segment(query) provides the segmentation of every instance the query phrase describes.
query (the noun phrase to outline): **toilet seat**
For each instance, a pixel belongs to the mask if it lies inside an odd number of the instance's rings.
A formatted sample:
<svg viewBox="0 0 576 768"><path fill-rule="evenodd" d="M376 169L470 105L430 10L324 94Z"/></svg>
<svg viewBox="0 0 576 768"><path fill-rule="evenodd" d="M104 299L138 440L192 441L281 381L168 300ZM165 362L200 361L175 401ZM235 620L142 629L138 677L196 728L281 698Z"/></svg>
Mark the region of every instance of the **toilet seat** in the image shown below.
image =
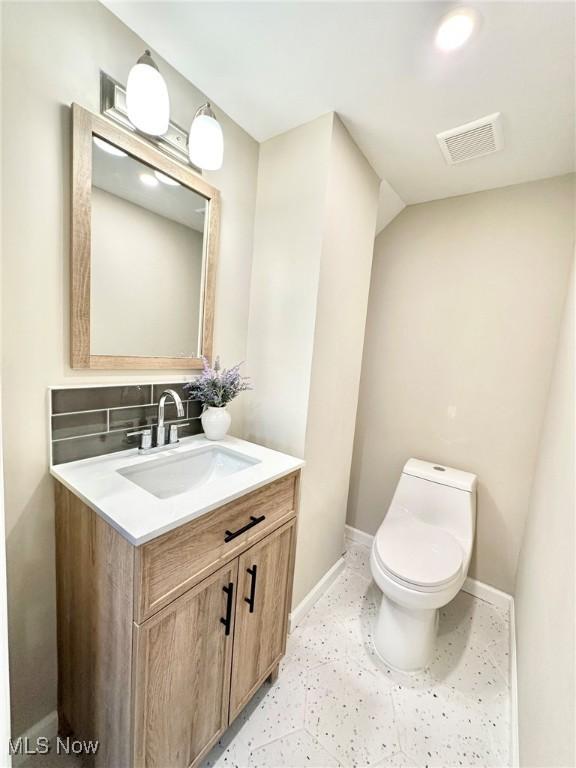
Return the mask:
<svg viewBox="0 0 576 768"><path fill-rule="evenodd" d="M423 523L413 518L399 520L384 520L375 537L374 544L375 559L385 573L396 581L416 589L429 590L441 589L460 575L463 563L463 551L456 539L446 531L438 527Z"/></svg>

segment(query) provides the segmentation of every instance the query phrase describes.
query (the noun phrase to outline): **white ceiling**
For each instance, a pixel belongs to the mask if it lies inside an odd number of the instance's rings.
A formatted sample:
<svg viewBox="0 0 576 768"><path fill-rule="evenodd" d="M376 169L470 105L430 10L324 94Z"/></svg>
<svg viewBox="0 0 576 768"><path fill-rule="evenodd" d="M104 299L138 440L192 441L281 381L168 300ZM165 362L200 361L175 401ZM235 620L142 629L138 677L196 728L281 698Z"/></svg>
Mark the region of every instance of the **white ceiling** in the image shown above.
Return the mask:
<svg viewBox="0 0 576 768"><path fill-rule="evenodd" d="M442 2L124 2L105 0L107 6L259 142L332 110L337 112L380 177L389 183L383 185L379 229L404 202L411 204L565 173L574 169L574 4L567 2L471 2L483 18L479 31L465 48L447 55L434 49L433 38L438 20L453 4ZM445 164L434 134L497 111L502 111L505 147L500 153L452 166Z"/></svg>

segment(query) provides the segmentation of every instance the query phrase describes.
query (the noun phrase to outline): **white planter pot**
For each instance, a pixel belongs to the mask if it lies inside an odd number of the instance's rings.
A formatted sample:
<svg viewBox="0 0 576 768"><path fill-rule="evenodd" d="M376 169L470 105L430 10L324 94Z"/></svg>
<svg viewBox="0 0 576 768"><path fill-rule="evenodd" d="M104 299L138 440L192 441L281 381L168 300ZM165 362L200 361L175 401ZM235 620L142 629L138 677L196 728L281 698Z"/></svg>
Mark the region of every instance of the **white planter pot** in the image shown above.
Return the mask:
<svg viewBox="0 0 576 768"><path fill-rule="evenodd" d="M231 417L225 405L222 407L209 407L202 412L201 419L203 428L206 438L212 440L220 440L226 435L231 423Z"/></svg>

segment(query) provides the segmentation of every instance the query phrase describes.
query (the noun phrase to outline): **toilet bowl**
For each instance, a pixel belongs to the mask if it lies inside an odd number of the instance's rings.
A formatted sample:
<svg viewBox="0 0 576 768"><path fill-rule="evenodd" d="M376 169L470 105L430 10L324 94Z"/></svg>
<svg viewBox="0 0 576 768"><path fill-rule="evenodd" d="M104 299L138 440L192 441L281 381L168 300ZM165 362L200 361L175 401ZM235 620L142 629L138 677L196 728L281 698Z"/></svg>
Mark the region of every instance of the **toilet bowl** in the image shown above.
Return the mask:
<svg viewBox="0 0 576 768"><path fill-rule="evenodd" d="M452 600L462 587L468 571L473 545L476 511L476 475L451 468L411 458L405 465L388 511L373 540L370 562L373 577L382 594L374 639L376 651L388 665L401 670L412 671L426 667L432 659L438 624L438 609Z"/></svg>

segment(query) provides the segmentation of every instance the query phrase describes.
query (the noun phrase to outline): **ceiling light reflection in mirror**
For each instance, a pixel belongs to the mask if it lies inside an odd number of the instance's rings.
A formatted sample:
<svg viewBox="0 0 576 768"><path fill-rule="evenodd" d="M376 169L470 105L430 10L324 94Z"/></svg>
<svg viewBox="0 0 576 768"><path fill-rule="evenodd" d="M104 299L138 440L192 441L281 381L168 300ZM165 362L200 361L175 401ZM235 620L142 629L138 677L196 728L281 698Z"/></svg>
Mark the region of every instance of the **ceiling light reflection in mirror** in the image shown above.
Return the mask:
<svg viewBox="0 0 576 768"><path fill-rule="evenodd" d="M179 182L163 173L155 169L154 174L157 180L168 186L176 186L174 187L181 186Z"/></svg>
<svg viewBox="0 0 576 768"><path fill-rule="evenodd" d="M154 188L158 187L159 183L158 179L150 173L141 173L139 177L141 182L147 187Z"/></svg>
<svg viewBox="0 0 576 768"><path fill-rule="evenodd" d="M127 157L127 153L112 144L97 136L93 136L93 141L96 146L100 149L115 157Z"/></svg>
<svg viewBox="0 0 576 768"><path fill-rule="evenodd" d="M93 134L93 185L138 205L142 206L160 215L178 222L199 231L204 229L204 216L207 203L202 197L168 175L142 163L129 154L97 136Z"/></svg>

